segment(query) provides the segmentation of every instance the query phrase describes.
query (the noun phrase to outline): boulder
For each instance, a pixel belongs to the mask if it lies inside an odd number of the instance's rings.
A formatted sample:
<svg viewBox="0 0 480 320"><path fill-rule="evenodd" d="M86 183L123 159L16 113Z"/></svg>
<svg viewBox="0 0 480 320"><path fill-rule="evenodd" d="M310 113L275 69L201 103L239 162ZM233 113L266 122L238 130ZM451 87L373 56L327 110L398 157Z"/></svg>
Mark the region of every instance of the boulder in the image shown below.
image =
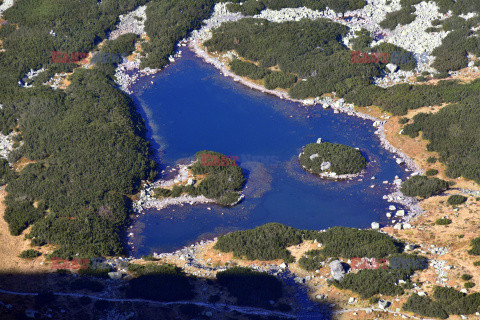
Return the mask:
<svg viewBox="0 0 480 320"><path fill-rule="evenodd" d="M112 279L117 280L122 278L122 273L120 272L109 272L108 275L110 279Z"/></svg>
<svg viewBox="0 0 480 320"><path fill-rule="evenodd" d="M403 228L403 224L401 223L397 223L394 225L394 229L399 230L401 230Z"/></svg>
<svg viewBox="0 0 480 320"><path fill-rule="evenodd" d="M322 142L322 138L318 138L316 143L319 144L323 143ZM328 106L327 105L327 107L328 107Z"/></svg>
<svg viewBox="0 0 480 320"><path fill-rule="evenodd" d="M375 222L372 222L371 224L371 228L376 230L377 229L381 228L380 227L379 223Z"/></svg>
<svg viewBox="0 0 480 320"><path fill-rule="evenodd" d="M330 269L330 273L333 279L340 281L344 278L345 274L345 272L344 268L342 264L339 260L333 260L329 265Z"/></svg>
<svg viewBox="0 0 480 320"><path fill-rule="evenodd" d="M321 170L324 171L328 170L329 168L330 170L331 164L330 162L322 162L321 166Z"/></svg>
<svg viewBox="0 0 480 320"><path fill-rule="evenodd" d="M379 308L384 309L385 309L391 304L388 301L381 299L378 302L378 304Z"/></svg>
<svg viewBox="0 0 480 320"><path fill-rule="evenodd" d="M320 156L316 153L314 154L313 154L309 157L311 161L312 160L316 158Z"/></svg>
<svg viewBox="0 0 480 320"><path fill-rule="evenodd" d="M395 72L398 68L398 66L394 64L390 63L386 65L386 67L390 72L391 73Z"/></svg>
<svg viewBox="0 0 480 320"><path fill-rule="evenodd" d="M400 217L404 217L405 215L405 210L399 210L396 212L396 216Z"/></svg>

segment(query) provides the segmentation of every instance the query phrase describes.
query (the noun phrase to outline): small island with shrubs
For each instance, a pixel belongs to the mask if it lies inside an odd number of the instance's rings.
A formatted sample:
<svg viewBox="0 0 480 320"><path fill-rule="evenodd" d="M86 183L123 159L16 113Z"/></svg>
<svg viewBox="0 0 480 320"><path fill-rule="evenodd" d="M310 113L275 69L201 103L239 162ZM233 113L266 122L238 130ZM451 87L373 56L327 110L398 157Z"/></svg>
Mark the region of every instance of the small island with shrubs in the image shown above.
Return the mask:
<svg viewBox="0 0 480 320"><path fill-rule="evenodd" d="M320 137L316 143L312 143L305 146L302 153L299 156L299 161L302 167L307 171L317 175L323 178L338 179L345 179L354 177L362 173L366 167L367 162L360 150L345 145L326 142L322 142Z"/></svg>
<svg viewBox="0 0 480 320"><path fill-rule="evenodd" d="M161 187L154 190L155 197L159 199L179 197L186 194L193 197L198 196L203 196L206 198L214 200L218 204L224 206L232 206L240 202L243 198L242 190L246 180L242 170L238 165L233 157L228 157L220 153L207 150L196 152L196 161L188 167L189 173L189 178L185 180L168 187Z"/></svg>

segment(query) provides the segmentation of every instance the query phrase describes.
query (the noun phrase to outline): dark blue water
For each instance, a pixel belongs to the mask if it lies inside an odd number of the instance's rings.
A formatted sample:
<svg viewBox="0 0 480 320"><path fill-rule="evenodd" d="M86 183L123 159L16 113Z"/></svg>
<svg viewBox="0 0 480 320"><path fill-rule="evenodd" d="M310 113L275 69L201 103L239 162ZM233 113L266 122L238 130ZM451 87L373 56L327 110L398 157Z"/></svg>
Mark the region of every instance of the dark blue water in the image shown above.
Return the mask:
<svg viewBox="0 0 480 320"><path fill-rule="evenodd" d="M186 51L181 59L154 77L137 84L135 98L142 107L140 112L146 117L150 135L163 167L173 165L179 160L191 157L199 150L213 150L231 156L238 156L240 165L249 176L245 191L246 199L239 205L230 209L207 205L172 207L158 211L150 210L134 222L134 255L171 251L201 239L206 239L233 230L252 228L270 222L277 222L298 228L321 229L333 226L368 227L372 221L383 221L389 204L381 197L389 191L382 181L392 181L395 175L404 176L404 169L396 164L392 155L380 147L371 122L317 107L306 107L252 90L221 75L218 70ZM304 172L296 159L303 145L316 141L319 136L331 143L340 143L360 148L369 161L363 181L325 181Z"/></svg>

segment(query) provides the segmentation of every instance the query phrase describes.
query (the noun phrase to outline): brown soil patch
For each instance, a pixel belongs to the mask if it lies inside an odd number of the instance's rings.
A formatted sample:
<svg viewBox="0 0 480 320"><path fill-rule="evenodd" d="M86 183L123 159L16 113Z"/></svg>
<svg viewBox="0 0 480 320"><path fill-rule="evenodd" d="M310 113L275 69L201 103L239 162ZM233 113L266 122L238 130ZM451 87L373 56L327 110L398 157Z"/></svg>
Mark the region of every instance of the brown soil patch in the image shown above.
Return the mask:
<svg viewBox="0 0 480 320"><path fill-rule="evenodd" d="M28 249L35 249L42 252L48 251L48 247L41 248L29 246L30 240L24 240L24 234L28 232L28 229L22 234L18 236L12 236L9 231L7 222L4 219L5 206L4 201L6 194L5 190L0 190L0 269L0 273L27 273L44 272L50 270L47 266L41 264L44 260L43 256L33 259L22 259L18 257L21 252Z"/></svg>
<svg viewBox="0 0 480 320"><path fill-rule="evenodd" d="M34 160L27 159L27 158L22 156L20 159L13 164L13 169L17 172L19 172L23 170L27 165L32 164L37 162Z"/></svg>

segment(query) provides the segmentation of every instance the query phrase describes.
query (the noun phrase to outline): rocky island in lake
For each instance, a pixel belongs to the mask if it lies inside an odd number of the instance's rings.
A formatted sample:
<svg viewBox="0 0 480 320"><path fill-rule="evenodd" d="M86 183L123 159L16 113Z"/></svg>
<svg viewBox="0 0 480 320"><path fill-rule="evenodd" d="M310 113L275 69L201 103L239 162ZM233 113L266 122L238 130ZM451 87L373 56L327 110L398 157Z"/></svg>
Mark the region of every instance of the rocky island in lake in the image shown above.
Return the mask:
<svg viewBox="0 0 480 320"><path fill-rule="evenodd" d="M299 158L300 163L305 170L318 175L323 178L344 179L353 177L362 173L366 166L367 161L360 150L345 145L333 143L323 142L320 137L316 143L312 143L305 146L302 153L300 153Z"/></svg>
<svg viewBox="0 0 480 320"><path fill-rule="evenodd" d="M213 199L217 204L225 206L232 206L240 202L243 198L242 190L246 180L242 170L236 162L234 157L229 157L217 152L209 151L201 151L196 153L196 161L188 167L193 177L188 179L185 183L180 182L170 187L157 188L154 193L157 198L174 197L178 197L184 194L191 196L203 196L209 199Z"/></svg>

